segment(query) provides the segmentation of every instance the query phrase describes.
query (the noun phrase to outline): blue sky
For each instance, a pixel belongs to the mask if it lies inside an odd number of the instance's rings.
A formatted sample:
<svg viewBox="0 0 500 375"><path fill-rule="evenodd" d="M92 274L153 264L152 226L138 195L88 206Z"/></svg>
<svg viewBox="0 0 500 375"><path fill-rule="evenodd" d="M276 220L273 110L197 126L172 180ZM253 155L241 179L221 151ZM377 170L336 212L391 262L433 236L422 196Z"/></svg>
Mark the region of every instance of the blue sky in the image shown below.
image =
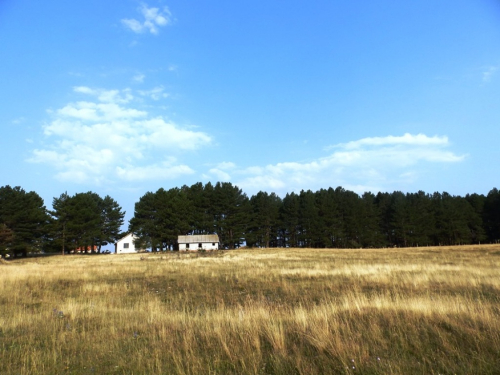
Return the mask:
<svg viewBox="0 0 500 375"><path fill-rule="evenodd" d="M88 0L84 2L0 0L0 114L1 138L0 186L11 185L38 192L50 209L53 197L68 193L92 191L115 198L131 218L134 204L145 192L202 182L231 181L251 196L260 190L277 193L342 186L352 191L448 192L455 195L486 192L499 185L500 55L500 3L492 0L346 1L182 1Z"/></svg>

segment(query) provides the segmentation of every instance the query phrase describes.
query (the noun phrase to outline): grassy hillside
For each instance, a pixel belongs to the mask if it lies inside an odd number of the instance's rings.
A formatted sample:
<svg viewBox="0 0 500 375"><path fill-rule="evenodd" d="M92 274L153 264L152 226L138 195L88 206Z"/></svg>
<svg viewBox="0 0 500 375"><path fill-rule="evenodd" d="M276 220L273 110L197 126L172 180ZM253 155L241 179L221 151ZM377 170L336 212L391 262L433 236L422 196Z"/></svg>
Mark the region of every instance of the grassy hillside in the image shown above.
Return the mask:
<svg viewBox="0 0 500 375"><path fill-rule="evenodd" d="M0 264L0 374L228 374L307 374L328 373L351 374L491 374L500 372L500 245L439 248L347 250L287 249L240 250L210 254L190 254L78 256L63 256L18 260Z"/></svg>

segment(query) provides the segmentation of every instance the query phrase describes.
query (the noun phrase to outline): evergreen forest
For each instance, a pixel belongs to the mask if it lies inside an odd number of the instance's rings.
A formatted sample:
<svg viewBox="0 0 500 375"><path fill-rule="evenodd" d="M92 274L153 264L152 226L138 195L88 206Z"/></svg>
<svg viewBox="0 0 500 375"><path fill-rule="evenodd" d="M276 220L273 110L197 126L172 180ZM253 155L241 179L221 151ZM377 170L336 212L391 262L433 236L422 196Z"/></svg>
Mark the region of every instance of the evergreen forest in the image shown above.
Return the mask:
<svg viewBox="0 0 500 375"><path fill-rule="evenodd" d="M199 184L147 192L135 204L135 211L127 229L137 237L136 245L156 251L176 250L177 235L196 234L218 234L222 249L234 249L242 246L253 247L359 248L402 247L494 243L500 241L500 193L495 187L486 195L468 194L464 197L437 192L430 194L421 191L414 193L365 193L361 195L341 187L288 193L282 198L275 194L261 191L249 198L240 188L228 182ZM124 212L118 203L109 196L101 197L94 192L80 193L70 196L66 193L53 199L51 211L36 192L25 192L21 187L0 186L0 254L26 254L30 252L73 252L79 249L93 249L100 253L102 246L113 243L123 236Z"/></svg>
<svg viewBox="0 0 500 375"><path fill-rule="evenodd" d="M42 199L36 192L27 192L20 187L2 186L0 190L0 255L16 256L20 255L25 256L29 253L74 252L78 250L100 252L102 247L120 238L125 213L114 199L108 196L103 198L94 192L80 193L70 196L66 193L53 199L53 210L47 210Z"/></svg>

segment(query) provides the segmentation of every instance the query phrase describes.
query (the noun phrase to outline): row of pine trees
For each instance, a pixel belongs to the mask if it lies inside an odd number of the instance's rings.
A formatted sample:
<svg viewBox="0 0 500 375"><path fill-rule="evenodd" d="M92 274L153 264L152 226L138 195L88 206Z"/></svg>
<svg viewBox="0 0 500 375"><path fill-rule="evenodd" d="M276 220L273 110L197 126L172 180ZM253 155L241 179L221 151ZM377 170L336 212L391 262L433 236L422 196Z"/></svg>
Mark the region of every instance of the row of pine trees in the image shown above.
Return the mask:
<svg viewBox="0 0 500 375"><path fill-rule="evenodd" d="M204 184L198 183L193 185L147 193L136 203L134 215L130 222L129 230L138 236L141 245L156 250L175 249L175 242L178 234L218 234L222 248L232 249L243 245L256 247L366 248L469 244L473 243L496 242L500 237L500 192L493 188L487 196L474 194L463 197L442 193L427 194L421 191L407 194L400 192L358 195L341 187L287 194L283 199L273 193L261 192L248 198L242 190L230 183Z"/></svg>
<svg viewBox="0 0 500 375"><path fill-rule="evenodd" d="M180 188L162 189L144 194L135 205L134 215L126 231L134 233L138 239L138 246L156 251L176 249L177 235L218 233L222 248L233 249L241 246L262 247L366 248L469 244L498 242L500 238L500 193L495 187L487 195L469 194L463 197L442 193L428 194L422 191L406 194L399 192L358 195L341 187L287 194L282 198L273 193L259 192L249 198L238 186L219 182L214 185L198 183ZM26 192L20 187L0 186L0 253L26 253L31 251L68 252L80 248L96 248L100 251L101 247L114 242L121 237L125 213L117 202L109 196L101 197L94 192L80 193L70 196L66 192L52 201L52 211L45 208L43 200L34 192Z"/></svg>

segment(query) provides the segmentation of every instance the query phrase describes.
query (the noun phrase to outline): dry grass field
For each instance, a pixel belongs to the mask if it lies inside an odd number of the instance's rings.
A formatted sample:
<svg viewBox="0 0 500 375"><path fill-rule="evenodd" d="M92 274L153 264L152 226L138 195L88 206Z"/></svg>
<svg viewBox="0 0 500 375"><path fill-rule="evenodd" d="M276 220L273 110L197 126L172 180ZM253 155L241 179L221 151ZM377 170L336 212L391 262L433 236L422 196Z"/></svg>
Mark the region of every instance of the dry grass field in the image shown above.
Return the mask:
<svg viewBox="0 0 500 375"><path fill-rule="evenodd" d="M500 245L483 246L397 249L344 250L290 249L239 250L209 254L168 254L81 256L57 256L19 260L0 264L0 374L412 374L500 374Z"/></svg>

